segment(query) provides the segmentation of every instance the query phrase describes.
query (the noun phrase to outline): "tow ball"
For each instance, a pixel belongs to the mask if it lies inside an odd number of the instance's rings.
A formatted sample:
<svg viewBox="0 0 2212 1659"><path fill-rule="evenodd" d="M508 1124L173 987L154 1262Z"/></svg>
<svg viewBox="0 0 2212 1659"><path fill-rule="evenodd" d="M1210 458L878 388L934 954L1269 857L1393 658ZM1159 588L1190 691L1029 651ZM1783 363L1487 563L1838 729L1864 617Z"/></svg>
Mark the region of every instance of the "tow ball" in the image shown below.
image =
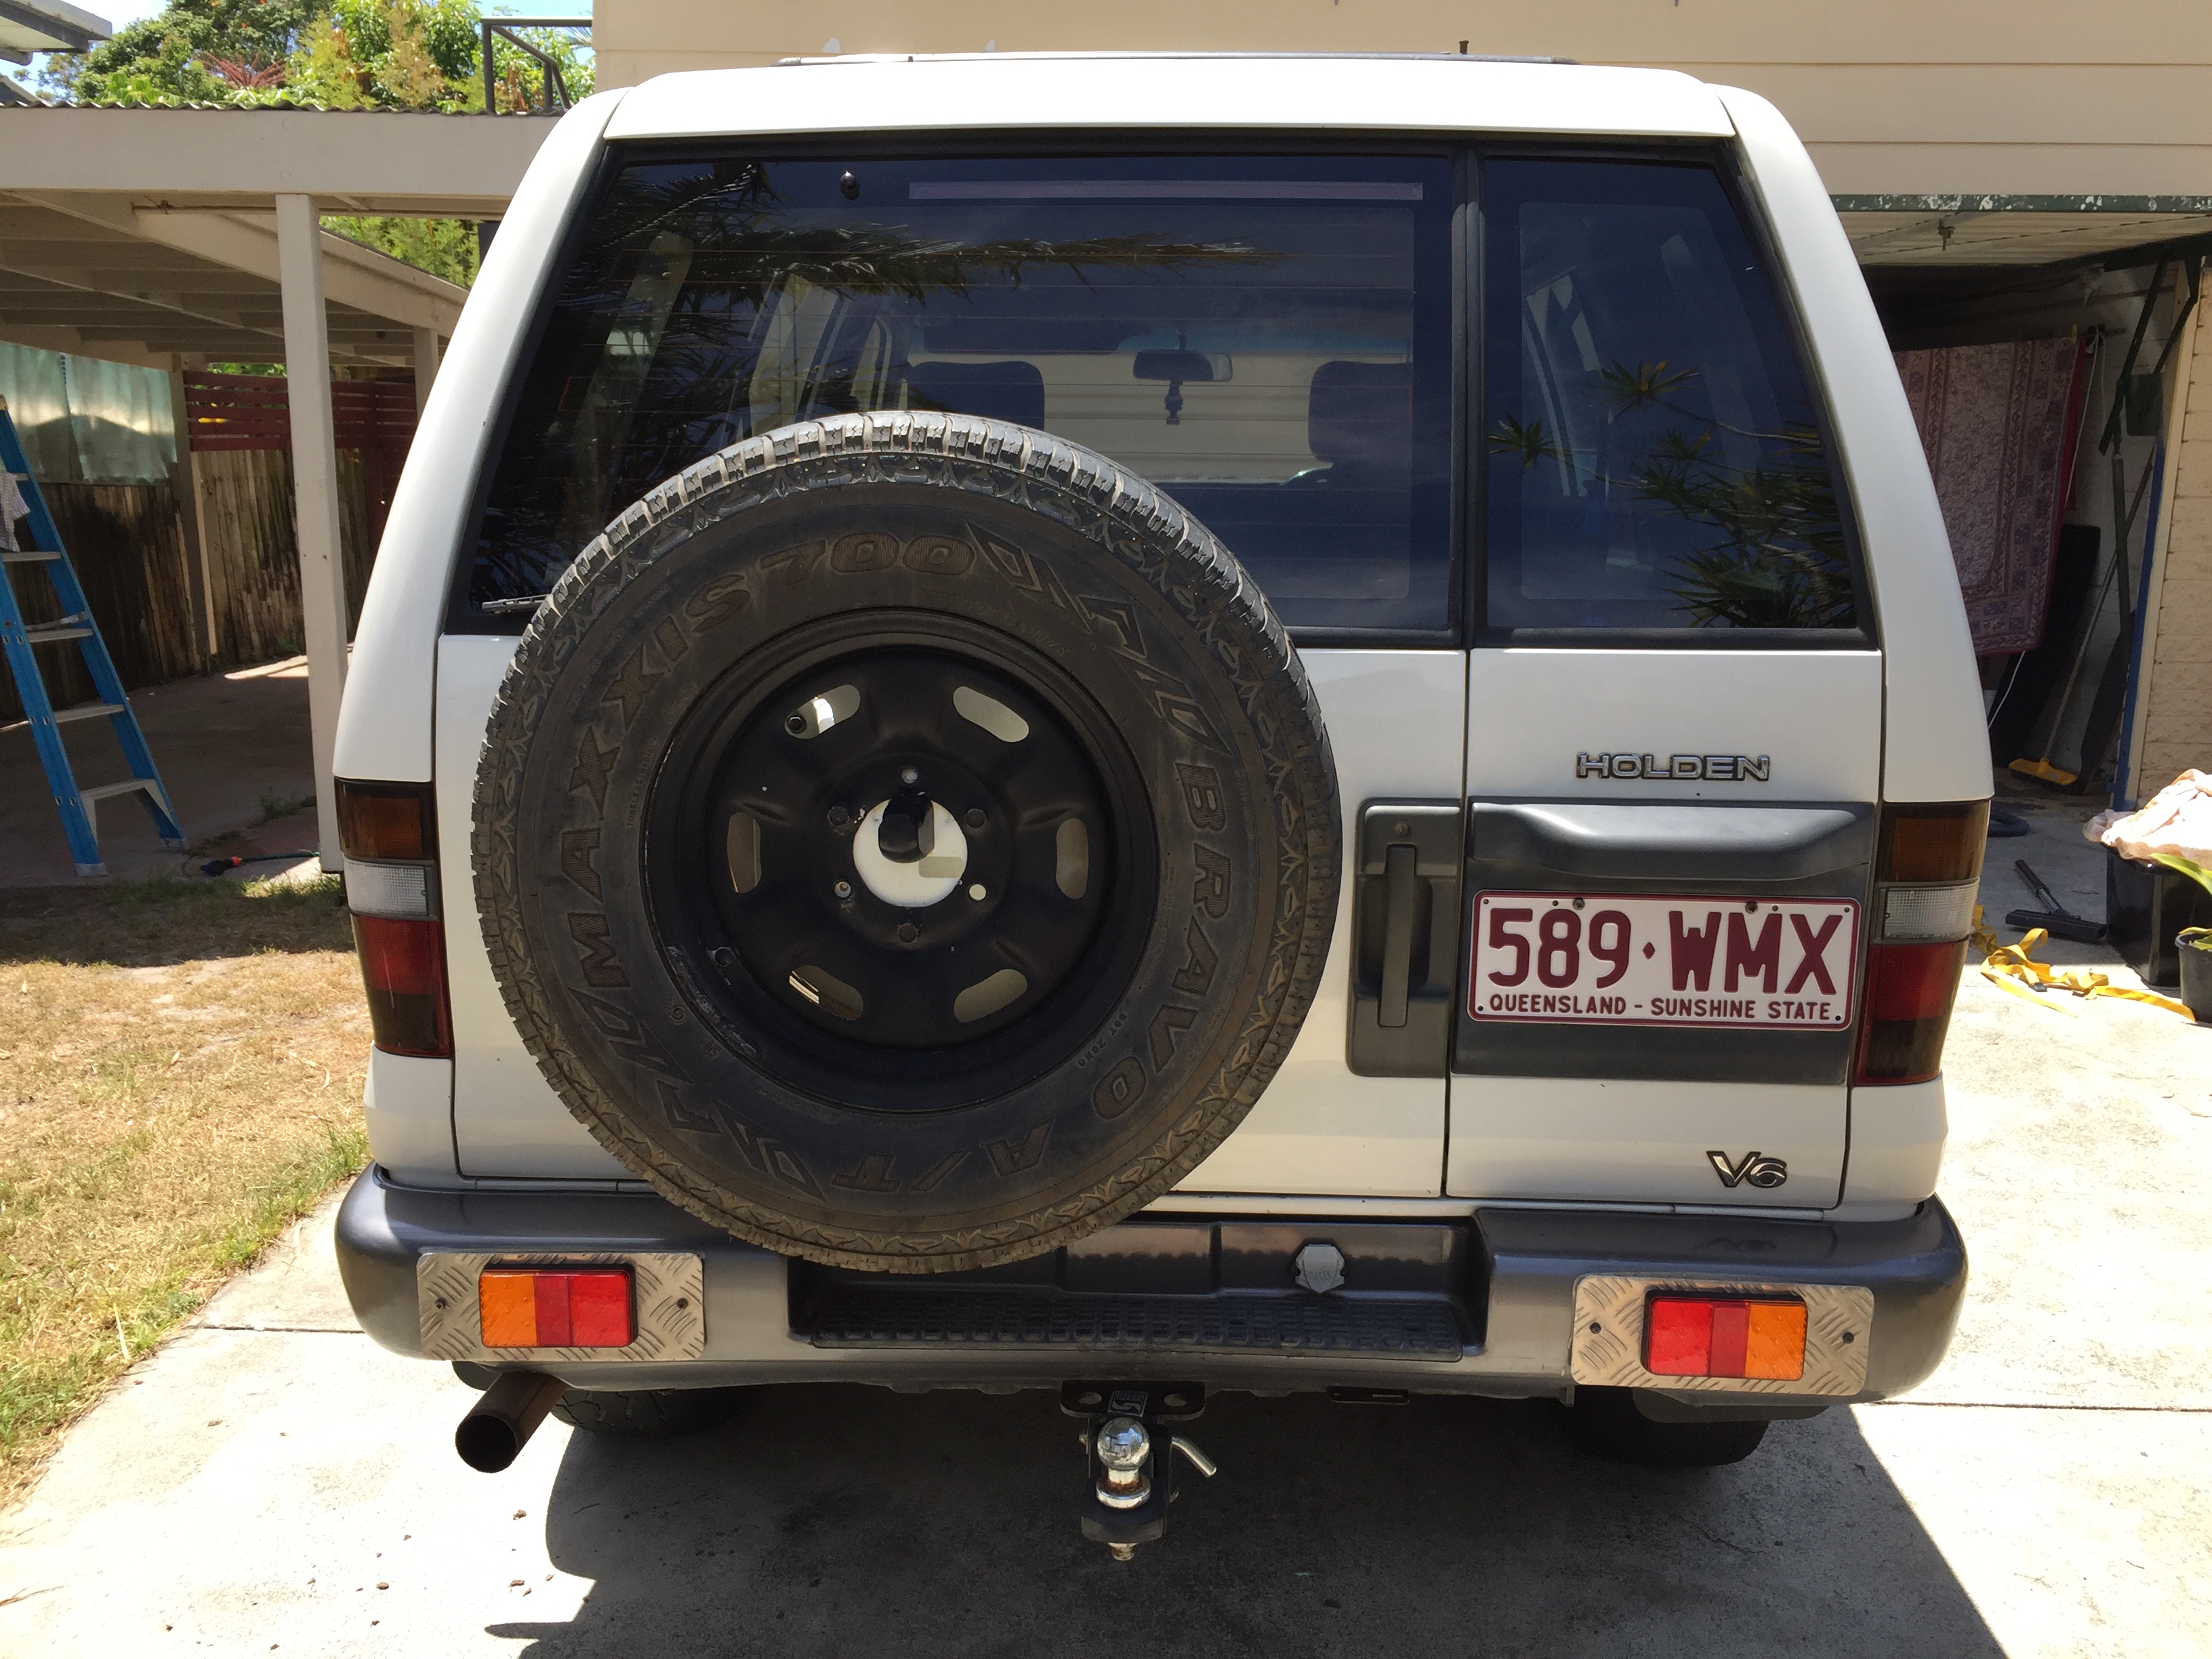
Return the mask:
<svg viewBox="0 0 2212 1659"><path fill-rule="evenodd" d="M1188 1422L1203 1413L1204 1385L1192 1382L1151 1383L1073 1382L1063 1384L1061 1404L1063 1412L1085 1422L1081 1436L1088 1464L1088 1486L1080 1511L1083 1536L1105 1544L1116 1561L1131 1560L1139 1545L1164 1536L1166 1507L1177 1498L1174 1453L1180 1454L1202 1477L1212 1478L1218 1466L1191 1441L1164 1431L1164 1425Z"/></svg>

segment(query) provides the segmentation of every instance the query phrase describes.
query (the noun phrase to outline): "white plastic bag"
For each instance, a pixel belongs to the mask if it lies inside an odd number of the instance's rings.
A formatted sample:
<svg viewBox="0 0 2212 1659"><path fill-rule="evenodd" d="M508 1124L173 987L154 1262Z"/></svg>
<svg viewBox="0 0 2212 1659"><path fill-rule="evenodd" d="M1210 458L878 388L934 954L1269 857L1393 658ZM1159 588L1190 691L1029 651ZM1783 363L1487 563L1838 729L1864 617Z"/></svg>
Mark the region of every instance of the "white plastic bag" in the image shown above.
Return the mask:
<svg viewBox="0 0 2212 1659"><path fill-rule="evenodd" d="M2193 769L2185 772L2133 813L2103 812L2084 827L2084 833L2129 859L2142 862L2172 860L2195 868L2187 872L2203 880L2203 872L2212 868L2212 775Z"/></svg>

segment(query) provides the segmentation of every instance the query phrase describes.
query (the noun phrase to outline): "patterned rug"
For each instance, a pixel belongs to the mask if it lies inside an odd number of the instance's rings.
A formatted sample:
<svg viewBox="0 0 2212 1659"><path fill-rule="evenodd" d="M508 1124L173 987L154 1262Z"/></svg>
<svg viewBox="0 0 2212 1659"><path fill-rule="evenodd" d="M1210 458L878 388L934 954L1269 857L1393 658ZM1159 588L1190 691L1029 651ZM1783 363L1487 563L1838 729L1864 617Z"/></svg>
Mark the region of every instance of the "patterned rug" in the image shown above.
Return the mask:
<svg viewBox="0 0 2212 1659"><path fill-rule="evenodd" d="M2038 647L2043 640L2058 532L2084 396L2085 341L2062 339L1909 351L1895 356L1936 483L1978 655L2021 652Z"/></svg>

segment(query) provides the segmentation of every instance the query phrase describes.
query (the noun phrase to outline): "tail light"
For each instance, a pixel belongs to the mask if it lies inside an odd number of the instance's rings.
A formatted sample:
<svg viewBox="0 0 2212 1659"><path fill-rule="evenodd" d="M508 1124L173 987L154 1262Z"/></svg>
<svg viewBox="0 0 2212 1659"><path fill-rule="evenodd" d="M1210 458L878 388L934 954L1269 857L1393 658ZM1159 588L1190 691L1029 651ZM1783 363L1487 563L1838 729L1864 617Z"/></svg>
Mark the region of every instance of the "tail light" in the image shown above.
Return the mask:
<svg viewBox="0 0 2212 1659"><path fill-rule="evenodd" d="M1646 1310L1644 1365L1653 1375L1796 1381L1803 1377L1808 1310L1802 1301L1789 1297L1760 1297L1659 1293L1650 1297Z"/></svg>
<svg viewBox="0 0 2212 1659"><path fill-rule="evenodd" d="M625 1267L566 1270L495 1268L482 1272L479 1279L480 1332L483 1346L495 1348L568 1347L627 1347L635 1340L635 1328L630 1273Z"/></svg>
<svg viewBox="0 0 2212 1659"><path fill-rule="evenodd" d="M438 877L432 785L339 781L337 794L346 896L362 970L375 1044L389 1053L445 1058L452 1053L445 949L438 903Z"/></svg>
<svg viewBox="0 0 2212 1659"><path fill-rule="evenodd" d="M1883 809L1876 858L1874 927L1862 1015L1856 1079L1861 1085L1923 1082L1937 1074L1971 924L1987 830L1987 801L1962 803L1889 805Z"/></svg>

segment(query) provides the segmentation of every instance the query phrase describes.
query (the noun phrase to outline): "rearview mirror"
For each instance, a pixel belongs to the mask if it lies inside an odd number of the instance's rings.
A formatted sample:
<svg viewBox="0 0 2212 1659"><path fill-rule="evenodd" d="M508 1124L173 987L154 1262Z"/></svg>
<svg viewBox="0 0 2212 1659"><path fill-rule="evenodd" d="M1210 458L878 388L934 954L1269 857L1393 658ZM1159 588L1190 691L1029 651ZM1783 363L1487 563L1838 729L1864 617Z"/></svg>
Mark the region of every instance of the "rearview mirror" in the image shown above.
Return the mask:
<svg viewBox="0 0 2212 1659"><path fill-rule="evenodd" d="M1230 380L1231 360L1226 354L1209 354L1183 349L1141 349L1134 354L1133 377L1141 380L1185 383L1215 383Z"/></svg>

